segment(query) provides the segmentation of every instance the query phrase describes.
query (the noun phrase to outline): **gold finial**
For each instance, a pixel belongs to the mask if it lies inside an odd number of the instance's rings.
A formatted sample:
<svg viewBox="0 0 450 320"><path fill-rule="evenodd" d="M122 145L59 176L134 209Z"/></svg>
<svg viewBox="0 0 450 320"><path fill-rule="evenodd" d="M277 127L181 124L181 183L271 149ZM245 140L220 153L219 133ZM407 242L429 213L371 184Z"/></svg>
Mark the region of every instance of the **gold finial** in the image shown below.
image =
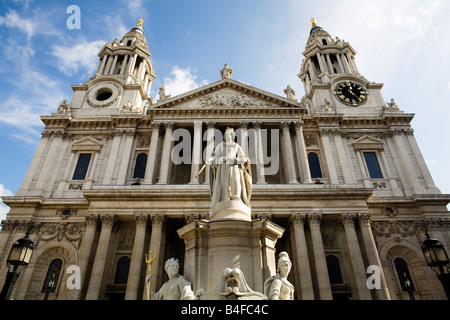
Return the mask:
<svg viewBox="0 0 450 320"><path fill-rule="evenodd" d="M317 25L315 19L316 18L313 18L310 20L312 24L312 28L313 27Z"/></svg>
<svg viewBox="0 0 450 320"><path fill-rule="evenodd" d="M139 19L138 22L137 27L138 27L142 28L143 24L143 19Z"/></svg>

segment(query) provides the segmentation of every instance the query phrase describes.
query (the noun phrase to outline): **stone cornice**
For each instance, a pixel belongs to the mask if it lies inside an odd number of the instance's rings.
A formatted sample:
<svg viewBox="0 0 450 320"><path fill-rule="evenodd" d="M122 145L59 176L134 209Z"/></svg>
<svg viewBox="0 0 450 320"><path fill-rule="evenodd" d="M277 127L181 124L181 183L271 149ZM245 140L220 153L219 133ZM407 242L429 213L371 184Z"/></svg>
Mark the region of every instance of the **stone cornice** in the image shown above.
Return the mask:
<svg viewBox="0 0 450 320"><path fill-rule="evenodd" d="M145 188L126 187L120 188L112 188L105 187L101 189L83 190L84 197L89 201L184 201L188 200L203 201L210 201L210 197L209 190L206 186L202 188L171 188L171 186L164 186L164 188L153 188L149 187ZM336 186L315 186L317 185L302 186L280 185L281 186L267 188L257 187L253 189L252 202L256 201L273 200L294 200L313 199L317 200L332 199L353 199L365 200L372 195L373 188L363 188Z"/></svg>

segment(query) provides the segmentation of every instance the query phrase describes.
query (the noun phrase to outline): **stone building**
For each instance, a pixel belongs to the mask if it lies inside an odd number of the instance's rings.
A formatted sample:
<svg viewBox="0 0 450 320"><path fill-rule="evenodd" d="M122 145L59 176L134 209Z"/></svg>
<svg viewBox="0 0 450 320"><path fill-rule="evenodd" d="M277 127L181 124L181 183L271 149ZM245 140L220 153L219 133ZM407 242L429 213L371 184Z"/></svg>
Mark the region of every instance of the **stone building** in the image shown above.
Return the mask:
<svg viewBox="0 0 450 320"><path fill-rule="evenodd" d="M228 126L234 128L239 143L252 160L253 193L251 200L251 218L275 233L272 239L253 237L255 248L267 247L265 253L287 251L294 265L288 279L295 285L295 299L411 299L403 281L409 279L415 299L445 299L445 293L435 273L427 266L420 246L427 230L450 250L450 219L447 208L450 195L443 195L435 185L417 144L410 124L414 115L400 109L393 99L387 104L381 93L382 84L368 81L357 69L355 51L349 43L334 37L313 22L298 76L304 85L305 95L298 101L290 86L286 86L285 97L258 89L232 79L232 69L225 64L218 81L173 97L162 87L156 102L149 95L155 75L141 22L121 39L107 44L100 50L98 70L85 84L72 86L74 93L70 103L64 101L53 114L40 117L45 125L42 137L21 188L14 196L2 198L11 209L0 231L0 283L4 283L7 269L6 258L13 243L28 231L35 247L31 262L22 272L11 295L16 299L43 299L48 289L48 299L145 299L147 267L144 256L151 251L154 258L151 287L156 292L166 280L163 263L172 256L180 260L180 271L192 284L194 291L213 288L207 269L185 269L185 259L195 250L194 257L215 258L191 243L203 240L202 226L208 223L210 203L208 167L197 179L197 173ZM256 260L246 265L230 260L230 267L241 267L254 291L263 292L263 280L273 275L274 265L264 266ZM381 289L369 290L367 267L382 266L380 275ZM74 266L80 276L80 289L69 286ZM180 237L192 223L196 227L189 239ZM48 284L52 276L56 281L49 290ZM227 237L234 237L231 228Z"/></svg>

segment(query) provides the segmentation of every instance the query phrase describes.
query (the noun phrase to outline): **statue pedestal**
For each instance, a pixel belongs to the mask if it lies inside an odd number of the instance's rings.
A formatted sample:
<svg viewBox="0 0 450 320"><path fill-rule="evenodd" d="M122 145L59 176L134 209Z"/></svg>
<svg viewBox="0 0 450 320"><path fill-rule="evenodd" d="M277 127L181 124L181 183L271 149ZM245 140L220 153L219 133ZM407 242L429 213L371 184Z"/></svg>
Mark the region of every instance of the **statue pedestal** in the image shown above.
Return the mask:
<svg viewBox="0 0 450 320"><path fill-rule="evenodd" d="M226 200L228 201L223 201L216 204L211 207L210 212L210 220L213 221L218 220L229 219L234 220L251 221L251 209L240 200Z"/></svg>
<svg viewBox="0 0 450 320"><path fill-rule="evenodd" d="M218 210L219 216L215 215L212 220L197 220L185 226L177 231L179 235L185 242L186 248L184 266L184 277L192 283L194 292L200 289L210 291L214 289L221 274L225 268L239 268L243 273L249 286L255 291L263 292L264 280L276 273L275 243L284 234L284 229L270 221L264 220L257 220L249 221L234 219L218 219L222 211Z"/></svg>

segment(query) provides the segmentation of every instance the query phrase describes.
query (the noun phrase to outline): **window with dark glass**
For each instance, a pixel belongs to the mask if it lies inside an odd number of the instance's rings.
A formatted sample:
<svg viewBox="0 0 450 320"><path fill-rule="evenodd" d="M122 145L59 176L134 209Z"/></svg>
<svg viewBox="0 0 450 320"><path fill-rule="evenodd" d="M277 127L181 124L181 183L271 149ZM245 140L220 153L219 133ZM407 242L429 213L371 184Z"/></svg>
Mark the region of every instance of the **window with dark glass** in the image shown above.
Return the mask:
<svg viewBox="0 0 450 320"><path fill-rule="evenodd" d="M133 178L139 178L143 179L145 177L145 173L147 161L147 154L145 153L140 153L136 158L135 166L134 171Z"/></svg>
<svg viewBox="0 0 450 320"><path fill-rule="evenodd" d="M43 293L47 292L54 293L56 289L61 271L63 263L61 259L57 258L57 259L52 260L49 266L45 279L42 289Z"/></svg>
<svg viewBox="0 0 450 320"><path fill-rule="evenodd" d="M322 173L319 157L316 153L312 152L308 154L308 160L310 169L311 177L312 178L323 178Z"/></svg>
<svg viewBox="0 0 450 320"><path fill-rule="evenodd" d="M91 157L91 156L90 152L89 154L80 154L78 160L74 173L72 180L84 180L86 176L90 161Z"/></svg>
<svg viewBox="0 0 450 320"><path fill-rule="evenodd" d="M383 177L382 171L378 161L377 156L375 152L364 152L364 156L368 170L369 170L369 174L372 179L382 179Z"/></svg>
<svg viewBox="0 0 450 320"><path fill-rule="evenodd" d="M130 259L128 256L124 256L119 259L117 264L115 277L114 284L126 284L127 282L130 264Z"/></svg>
<svg viewBox="0 0 450 320"><path fill-rule="evenodd" d="M405 260L401 258L396 258L394 261L395 267L397 274L401 287L404 292L414 291L414 287L410 273L407 264Z"/></svg>

